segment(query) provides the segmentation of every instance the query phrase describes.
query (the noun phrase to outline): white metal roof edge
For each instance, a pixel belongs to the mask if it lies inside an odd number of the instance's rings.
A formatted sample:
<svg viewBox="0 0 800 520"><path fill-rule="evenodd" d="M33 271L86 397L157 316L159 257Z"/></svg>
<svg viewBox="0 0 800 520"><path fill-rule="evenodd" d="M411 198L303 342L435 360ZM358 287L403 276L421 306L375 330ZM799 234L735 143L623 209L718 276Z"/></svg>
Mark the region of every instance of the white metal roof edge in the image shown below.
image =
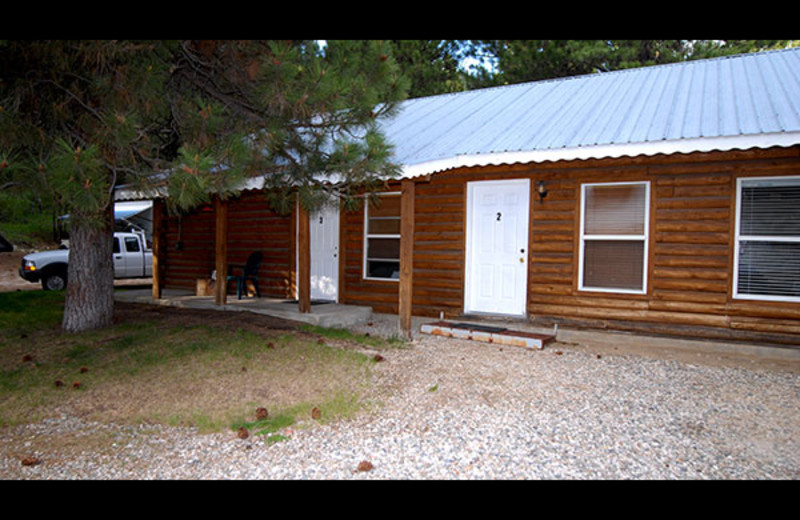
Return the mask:
<svg viewBox="0 0 800 520"><path fill-rule="evenodd" d="M120 202L127 201L147 200L152 199L162 198L167 196L167 188L164 186L154 188L148 191L143 191L137 190L129 186L120 186L115 189L115 200ZM262 189L264 185L264 176L259 175L245 180L238 188L242 191L255 190Z"/></svg>
<svg viewBox="0 0 800 520"><path fill-rule="evenodd" d="M410 178L438 173L455 168L466 167L495 166L506 164L553 162L563 160L578 160L644 156L663 154L740 150L755 148L786 147L800 144L800 132L778 133L658 141L599 146L504 152L487 154L467 154L403 166L401 178Z"/></svg>
<svg viewBox="0 0 800 520"><path fill-rule="evenodd" d="M410 165L405 165L399 178L411 178L438 173L457 168L550 162L565 160L578 160L644 156L663 154L740 150L756 148L786 147L800 145L800 132L762 134L647 142L543 150L517 151L488 154L472 154L462 155ZM129 188L118 188L115 193L115 199L119 201L157 198L166 196L166 188L156 189L148 193L136 191ZM241 189L245 191L263 188L263 175L246 180Z"/></svg>

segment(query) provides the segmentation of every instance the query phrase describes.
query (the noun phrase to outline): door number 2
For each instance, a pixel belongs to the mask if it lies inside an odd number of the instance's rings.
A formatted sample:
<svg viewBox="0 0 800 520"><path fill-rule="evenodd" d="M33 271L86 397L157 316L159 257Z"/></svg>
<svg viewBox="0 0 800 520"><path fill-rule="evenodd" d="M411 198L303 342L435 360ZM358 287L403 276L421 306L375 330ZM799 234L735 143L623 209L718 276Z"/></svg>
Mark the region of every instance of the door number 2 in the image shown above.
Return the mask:
<svg viewBox="0 0 800 520"><path fill-rule="evenodd" d="M497 212L496 217L496 221L501 221L502 216L501 212Z"/></svg>

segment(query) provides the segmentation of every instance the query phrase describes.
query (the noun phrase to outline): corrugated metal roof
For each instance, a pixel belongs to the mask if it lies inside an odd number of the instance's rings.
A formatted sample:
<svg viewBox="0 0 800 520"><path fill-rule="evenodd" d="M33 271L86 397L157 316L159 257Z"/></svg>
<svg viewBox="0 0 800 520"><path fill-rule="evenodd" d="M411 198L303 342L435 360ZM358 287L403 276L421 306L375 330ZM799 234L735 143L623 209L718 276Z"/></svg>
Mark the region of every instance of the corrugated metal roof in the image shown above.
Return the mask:
<svg viewBox="0 0 800 520"><path fill-rule="evenodd" d="M795 48L526 83L408 100L403 103L397 116L381 125L388 139L395 147L395 161L403 166L403 176L410 177L430 174L461 166L480 166L549 161L773 147L800 144L800 48ZM149 198L146 194L117 189L117 200ZM260 189L264 183L259 177L249 181L243 189Z"/></svg>
<svg viewBox="0 0 800 520"><path fill-rule="evenodd" d="M527 83L409 100L403 103L398 116L382 124L387 137L395 146L395 160L404 165L406 176L423 175L455 167L552 160L612 157L791 145L800 143L800 48L795 48Z"/></svg>

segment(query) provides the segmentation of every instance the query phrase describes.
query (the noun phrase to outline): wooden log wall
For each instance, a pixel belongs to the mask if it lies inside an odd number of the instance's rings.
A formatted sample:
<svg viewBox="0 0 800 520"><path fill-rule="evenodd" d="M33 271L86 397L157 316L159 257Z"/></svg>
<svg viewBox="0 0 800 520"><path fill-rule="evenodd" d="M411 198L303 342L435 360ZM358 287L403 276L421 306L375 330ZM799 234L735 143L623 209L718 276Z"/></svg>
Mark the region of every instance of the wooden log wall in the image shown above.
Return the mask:
<svg viewBox="0 0 800 520"><path fill-rule="evenodd" d="M162 264L164 271L163 287L195 290L197 279L209 278L215 267L214 246L215 214L212 209L214 205L209 204L181 217L171 215L163 219L165 226Z"/></svg>
<svg viewBox="0 0 800 520"><path fill-rule="evenodd" d="M295 269L295 260L294 237L295 225L292 215L283 216L272 211L265 196L261 192L251 191L245 193L230 203L228 229L228 263L244 264L251 253L255 251L261 251L263 256L259 277L259 286L262 295L281 298L293 298L292 276Z"/></svg>
<svg viewBox="0 0 800 520"><path fill-rule="evenodd" d="M642 331L719 339L752 339L800 345L800 304L733 299L732 292L736 188L737 177L800 175L800 148L783 149L724 152L632 159L620 159L559 164L533 173L535 178L545 178L550 192L542 205L534 202L532 212L532 254L529 284L528 311L531 319L545 323L557 322L620 330ZM650 228L647 294L629 295L578 290L580 209L580 184L588 182L651 181Z"/></svg>
<svg viewBox="0 0 800 520"><path fill-rule="evenodd" d="M263 194L255 191L249 191L228 202L227 257L228 264L244 264L251 252L262 251L263 257L259 275L259 288L262 295L279 298L294 298L293 280L295 267L294 226L292 216L281 216L271 210ZM215 214L212 203L181 217L171 216L167 220L166 238L165 283L167 287L195 290L197 278L209 278L215 266L214 251ZM229 294L236 291L232 283L228 289ZM175 248L179 239L182 243L182 249Z"/></svg>
<svg viewBox="0 0 800 520"><path fill-rule="evenodd" d="M553 323L727 339L757 339L797 344L800 331L800 304L732 299L736 179L745 176L800 175L800 147L759 150L579 161L456 170L417 181L416 190L413 274L413 314L421 316L460 316L463 311L466 182L506 178L530 178L533 191L538 180L546 181L548 194L542 203L534 191L531 195L529 262L527 311L531 320L549 325ZM640 295L578 291L580 208L580 189L583 182L650 181L650 228L647 294ZM343 235L347 254L344 268L345 288L339 299L345 303L372 305L376 312L397 312L398 282L363 280L363 209L342 215Z"/></svg>
<svg viewBox="0 0 800 520"><path fill-rule="evenodd" d="M463 308L466 185L472 181L508 178L530 178L532 187L531 202L527 312L532 321L546 325L554 323L725 339L761 339L791 344L800 344L800 303L732 299L736 178L751 176L800 175L800 147L758 150L596 160L460 169L415 180L412 314L419 316L461 316ZM650 181L650 236L646 295L632 295L578 290L580 209L580 189L583 182ZM261 294L284 298L294 298L296 224L294 216L280 216L271 211L263 194L248 191L228 205L228 263L244 263L253 250L263 251ZM164 287L195 288L196 279L209 276L214 267L214 218L213 205L181 217L165 218ZM340 267L340 302L372 306L376 312L398 313L398 282L363 279L364 208L340 214L343 263ZM534 189L537 181L545 180L549 194L541 203ZM387 191L400 191L400 183L390 185ZM174 247L180 239L182 250Z"/></svg>
<svg viewBox="0 0 800 520"><path fill-rule="evenodd" d="M385 281L363 280L364 242L364 207L349 211L341 211L340 216L340 248L344 253L344 267L340 271L345 279L339 281L339 299L340 303L371 306L375 312L384 313L397 313L399 280ZM399 191L399 186L389 191Z"/></svg>
<svg viewBox="0 0 800 520"><path fill-rule="evenodd" d="M441 311L450 316L460 314L463 306L463 243L465 183L462 176L446 176L420 182L415 184L412 314L418 316L438 316ZM364 207L357 210L342 213L340 220L343 227L342 234L347 253L344 267L345 289L340 296L340 302L372 306L375 312L398 313L399 281L365 280L363 276L364 230ZM391 184L387 191L400 191L400 184Z"/></svg>

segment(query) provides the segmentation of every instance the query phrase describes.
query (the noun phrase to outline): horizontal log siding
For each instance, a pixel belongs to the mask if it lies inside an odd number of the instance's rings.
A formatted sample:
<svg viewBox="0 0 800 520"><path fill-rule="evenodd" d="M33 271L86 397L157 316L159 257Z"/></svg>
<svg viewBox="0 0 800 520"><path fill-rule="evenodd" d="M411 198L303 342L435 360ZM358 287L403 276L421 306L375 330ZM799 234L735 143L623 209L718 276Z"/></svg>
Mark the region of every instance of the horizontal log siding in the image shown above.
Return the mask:
<svg viewBox="0 0 800 520"><path fill-rule="evenodd" d="M736 178L746 176L800 175L799 148L758 151L698 154L664 157L563 163L534 173L534 177L560 179L548 181L549 195L543 204L533 203L531 260L528 313L532 320L547 324L556 322L622 330L635 330L723 339L752 339L796 344L800 325L800 304L732 299L733 247L735 218ZM650 239L647 295L628 295L577 290L581 183L649 180L651 185Z"/></svg>
<svg viewBox="0 0 800 520"><path fill-rule="evenodd" d="M164 221L166 227L163 264L164 268L164 287L171 288L194 290L196 286L196 280L202 278L209 278L215 267L214 231L215 227L215 211L206 209L214 207L208 206L179 217L170 215ZM177 249L180 241L181 248Z"/></svg>
<svg viewBox="0 0 800 520"><path fill-rule="evenodd" d="M442 177L416 184L414 250L413 300L412 313L421 316L438 316L441 311L450 316L461 314L463 305L464 227L465 185L462 179Z"/></svg>
<svg viewBox="0 0 800 520"><path fill-rule="evenodd" d="M634 330L722 339L759 339L795 344L800 333L800 304L731 299L736 177L746 176L800 175L800 148L709 153L641 158L628 158L460 169L416 181L413 313L419 316L459 316L463 311L466 182L507 178L529 178L533 188L540 179L546 181L548 194L542 203L534 191L531 197L528 294L527 310L532 321L544 324L560 323L623 330ZM647 294L633 295L577 290L580 217L580 187L583 182L651 181L651 204ZM347 247L345 271L346 284L342 302L372 305L377 312L397 312L397 283L363 280L363 209L344 214L342 235Z"/></svg>
<svg viewBox="0 0 800 520"><path fill-rule="evenodd" d="M554 323L730 339L759 339L795 344L800 333L800 304L731 299L736 177L800 175L800 147L793 148L567 162L460 169L416 180L414 251L413 315L458 317L463 311L466 182L507 178L529 178L533 187L540 179L547 182L548 195L543 202L532 192L531 204L527 311L531 320L544 324ZM578 271L580 187L583 182L651 181L651 198L648 289L645 295L628 295L577 290ZM249 192L229 204L229 263L243 262L249 253L259 247L265 254L265 293L273 296L293 297L291 281L294 269L294 227L289 217L279 217L270 211L261 194ZM165 286L194 289L196 279L209 275L214 265L214 212L197 211L181 219L183 250L175 250L178 233L176 217L167 218ZM372 306L376 312L397 313L398 282L363 279L364 208L340 214L343 260L340 302ZM388 186L387 191L399 191L399 184Z"/></svg>
<svg viewBox="0 0 800 520"><path fill-rule="evenodd" d="M264 196L258 192L245 192L239 197L228 201L228 249L227 260L229 264L244 264L252 251L260 250L264 254L259 274L259 288L262 295L280 298L292 298L293 294L290 280L294 269L291 217L277 215L269 207ZM180 232L178 217L172 216L167 219L165 275L166 287L195 290L197 278L209 278L215 266L214 231L215 225L213 205L192 212L180 218ZM180 234L183 250L175 249ZM235 293L232 283L229 287L229 294Z"/></svg>
<svg viewBox="0 0 800 520"><path fill-rule="evenodd" d="M339 302L347 304L364 305L372 307L375 312L386 313L396 313L398 298L398 281L384 281L364 280L363 275L364 247L364 210L363 206L358 209L340 212L340 236L343 242L345 267L339 271L344 275L344 284L339 283ZM400 191L399 184L388 191Z"/></svg>
<svg viewBox="0 0 800 520"><path fill-rule="evenodd" d="M441 312L447 317L463 315L465 215L466 183L472 181L505 178L518 178L519 174L512 172L498 172L482 169L473 169L434 176L430 179L418 180L416 184L413 277L413 297L412 314L416 316L429 316L438 317ZM340 302L372 306L376 312L396 313L398 308L398 282L363 280L363 241L364 209L359 210L345 213L341 221L345 227L342 231L347 247L345 274L346 289L340 297ZM389 185L386 191L400 191L398 183Z"/></svg>
<svg viewBox="0 0 800 520"><path fill-rule="evenodd" d="M293 298L293 291L291 283L292 273L295 268L293 227L291 216L283 216L272 211L263 193L250 191L231 201L228 211L228 263L244 264L251 253L255 251L262 251L263 257L259 272L259 288L262 296L281 298Z"/></svg>

